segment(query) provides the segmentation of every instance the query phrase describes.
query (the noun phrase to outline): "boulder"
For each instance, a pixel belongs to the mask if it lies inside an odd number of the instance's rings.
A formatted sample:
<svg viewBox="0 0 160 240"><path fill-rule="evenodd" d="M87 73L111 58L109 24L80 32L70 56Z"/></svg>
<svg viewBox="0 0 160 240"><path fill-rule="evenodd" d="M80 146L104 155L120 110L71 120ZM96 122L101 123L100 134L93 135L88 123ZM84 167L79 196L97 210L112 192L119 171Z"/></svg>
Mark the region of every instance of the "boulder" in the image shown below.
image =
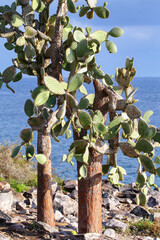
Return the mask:
<svg viewBox="0 0 160 240"><path fill-rule="evenodd" d="M9 240L11 239L7 237L0 233L0 240Z"/></svg>
<svg viewBox="0 0 160 240"><path fill-rule="evenodd" d="M159 200L158 202L157 198L150 196L152 197L149 197L147 204L148 206L153 208L154 207L159 205Z"/></svg>
<svg viewBox="0 0 160 240"><path fill-rule="evenodd" d="M63 187L66 191L71 192L74 190L77 190L78 188L78 184L77 180L64 180L63 183Z"/></svg>
<svg viewBox="0 0 160 240"><path fill-rule="evenodd" d="M39 221L37 222L35 222L35 224L38 228L41 232L42 231L53 234L55 233L59 233L60 232L56 229L58 228L52 227L46 223Z"/></svg>
<svg viewBox="0 0 160 240"><path fill-rule="evenodd" d="M9 190L11 188L9 183L8 183L4 181L0 181L0 191L5 190Z"/></svg>
<svg viewBox="0 0 160 240"><path fill-rule="evenodd" d="M13 224L8 227L8 231L15 232L22 234L25 233L25 229L23 225L21 224L13 223L15 224Z"/></svg>
<svg viewBox="0 0 160 240"><path fill-rule="evenodd" d="M78 214L78 203L74 200L69 197L69 196L62 194L64 193L56 192L53 203L54 207L54 209L59 210L62 214L67 215L72 215L70 214L77 216Z"/></svg>
<svg viewBox="0 0 160 240"><path fill-rule="evenodd" d="M151 221L160 221L160 212L152 212L149 218L150 218Z"/></svg>
<svg viewBox="0 0 160 240"><path fill-rule="evenodd" d="M13 195L12 191L6 192L8 191L3 191L1 192L0 193L0 210L6 212L7 212L11 211L13 202Z"/></svg>
<svg viewBox="0 0 160 240"><path fill-rule="evenodd" d="M72 191L69 195L72 199L77 200L78 200L78 189L77 191L76 189Z"/></svg>
<svg viewBox="0 0 160 240"><path fill-rule="evenodd" d="M138 216L145 218L148 218L150 214L146 209L140 206L136 206L130 213L135 215Z"/></svg>
<svg viewBox="0 0 160 240"><path fill-rule="evenodd" d="M105 230L104 235L105 236L112 237L110 238L115 238L115 230L111 228L109 228Z"/></svg>
<svg viewBox="0 0 160 240"><path fill-rule="evenodd" d="M103 223L104 227L107 228L118 229L122 231L125 231L127 229L128 225L125 223L115 219L110 219L112 220L109 220Z"/></svg>
<svg viewBox="0 0 160 240"><path fill-rule="evenodd" d="M57 185L58 186L57 182L55 182L53 181L51 186L52 192L52 194L56 194L55 193L57 189Z"/></svg>

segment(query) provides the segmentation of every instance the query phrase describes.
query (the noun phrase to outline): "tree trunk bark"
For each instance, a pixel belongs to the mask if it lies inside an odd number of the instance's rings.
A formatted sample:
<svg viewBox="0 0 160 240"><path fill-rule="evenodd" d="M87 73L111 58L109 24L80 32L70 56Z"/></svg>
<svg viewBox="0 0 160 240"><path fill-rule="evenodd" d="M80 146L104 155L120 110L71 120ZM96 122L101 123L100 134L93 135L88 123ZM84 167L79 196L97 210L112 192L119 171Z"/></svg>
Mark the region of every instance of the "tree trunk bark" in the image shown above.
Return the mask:
<svg viewBox="0 0 160 240"><path fill-rule="evenodd" d="M51 172L51 143L50 134L48 134L43 131L38 131L38 133L37 150L38 154L44 154L47 158L47 162L43 165L42 165L38 163L38 179L37 198L37 217L38 221L40 221L44 222L53 227L55 226L55 222L53 206L52 193L51 186L52 182L51 177L52 177Z"/></svg>
<svg viewBox="0 0 160 240"><path fill-rule="evenodd" d="M87 167L87 177L82 179L78 181L78 203L79 201L78 208L78 232L81 233L101 233L102 231L102 216L101 218L102 210L102 199L101 195L102 195L101 191L102 179L102 156L101 154L97 154L93 149L90 149L90 153L91 161ZM77 162L77 170L79 174L79 168L81 167L81 163Z"/></svg>

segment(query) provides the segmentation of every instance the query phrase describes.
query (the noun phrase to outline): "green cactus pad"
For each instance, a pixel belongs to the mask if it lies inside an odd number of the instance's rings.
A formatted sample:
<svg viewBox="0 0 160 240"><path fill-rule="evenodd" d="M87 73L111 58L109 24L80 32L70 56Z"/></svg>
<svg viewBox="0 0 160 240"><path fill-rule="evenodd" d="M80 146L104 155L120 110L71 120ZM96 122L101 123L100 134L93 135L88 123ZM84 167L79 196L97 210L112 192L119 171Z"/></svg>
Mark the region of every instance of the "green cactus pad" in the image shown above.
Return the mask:
<svg viewBox="0 0 160 240"><path fill-rule="evenodd" d="M129 118L132 119L139 118L142 114L142 112L136 107L132 105L127 105L126 108L126 112Z"/></svg>
<svg viewBox="0 0 160 240"><path fill-rule="evenodd" d="M86 95L88 94L86 88L85 89L84 85L82 85L79 87L79 91L83 94ZM85 80L85 75L84 77L84 82Z"/></svg>
<svg viewBox="0 0 160 240"><path fill-rule="evenodd" d="M123 92L123 87L121 86L114 86L113 89L117 94L121 95Z"/></svg>
<svg viewBox="0 0 160 240"><path fill-rule="evenodd" d="M38 163L42 165L46 163L47 161L47 159L45 155L43 154L36 154L35 157Z"/></svg>
<svg viewBox="0 0 160 240"><path fill-rule="evenodd" d="M103 19L109 18L110 13L109 10L104 7L96 7L95 6L94 11L98 17L102 18Z"/></svg>
<svg viewBox="0 0 160 240"><path fill-rule="evenodd" d="M105 125L104 124L99 122L100 123L94 123L93 125L96 131L102 134L106 134L107 133L107 129Z"/></svg>
<svg viewBox="0 0 160 240"><path fill-rule="evenodd" d="M11 66L11 67L6 68L2 74L2 81L6 83L9 83L10 82L15 78L16 74L16 70L15 66Z"/></svg>
<svg viewBox="0 0 160 240"><path fill-rule="evenodd" d="M44 81L47 88L53 93L59 95L64 95L65 93L64 88L63 90L62 86L58 80L50 76L46 76L45 78L44 76Z"/></svg>
<svg viewBox="0 0 160 240"><path fill-rule="evenodd" d="M106 47L110 54L111 53L117 53L117 47L114 42L110 41L111 40L106 40Z"/></svg>
<svg viewBox="0 0 160 240"><path fill-rule="evenodd" d="M95 143L92 142L92 147L99 153L105 155L109 155L113 153L114 152L110 150L108 145L104 142L97 139Z"/></svg>
<svg viewBox="0 0 160 240"><path fill-rule="evenodd" d="M65 134L69 128L71 123L71 120L68 120L62 128L59 134L59 136L61 136Z"/></svg>
<svg viewBox="0 0 160 240"><path fill-rule="evenodd" d="M60 107L56 115L57 119L63 119L65 117L66 111L66 101L64 101L62 105Z"/></svg>
<svg viewBox="0 0 160 240"><path fill-rule="evenodd" d="M23 36L19 37L16 41L16 45L19 46L24 46L26 42L25 39L25 38L26 37Z"/></svg>
<svg viewBox="0 0 160 240"><path fill-rule="evenodd" d="M18 28L24 24L24 22L22 18L18 15L14 14L16 15L13 15L12 19L11 24L13 27L17 27Z"/></svg>
<svg viewBox="0 0 160 240"><path fill-rule="evenodd" d="M86 39L83 39L78 43L76 51L76 55L79 57L83 57L86 53L87 48L87 44L88 44Z"/></svg>
<svg viewBox="0 0 160 240"><path fill-rule="evenodd" d="M76 7L75 6L73 1L71 0L67 0L67 4L68 10L72 13L76 13L77 11Z"/></svg>
<svg viewBox="0 0 160 240"><path fill-rule="evenodd" d="M35 149L33 145L28 144L26 150L26 156L27 160L31 160L34 156L35 152Z"/></svg>
<svg viewBox="0 0 160 240"><path fill-rule="evenodd" d="M139 195L140 204L141 206L145 206L147 201L146 196L142 191Z"/></svg>
<svg viewBox="0 0 160 240"><path fill-rule="evenodd" d="M110 165L102 165L102 173L103 175L107 175L107 174L109 171Z"/></svg>
<svg viewBox="0 0 160 240"><path fill-rule="evenodd" d="M25 53L24 51L25 56L25 60L28 62L32 62L36 54L35 50L33 50L35 49L31 47L33 46L29 43L28 43L25 48Z"/></svg>
<svg viewBox="0 0 160 240"><path fill-rule="evenodd" d="M125 156L127 156L131 158L136 158L140 155L138 153L133 146L126 142L121 142L120 141L119 146L121 149L121 150Z"/></svg>
<svg viewBox="0 0 160 240"><path fill-rule="evenodd" d="M30 117L34 114L34 106L33 102L29 99L25 102L24 109L24 110L27 116Z"/></svg>
<svg viewBox="0 0 160 240"><path fill-rule="evenodd" d="M104 123L104 118L102 114L98 109L94 114L93 117L93 123Z"/></svg>
<svg viewBox="0 0 160 240"><path fill-rule="evenodd" d="M13 44L8 42L4 44L5 48L8 50L13 50L15 48Z"/></svg>
<svg viewBox="0 0 160 240"><path fill-rule="evenodd" d="M17 82L21 80L22 78L22 73L20 72L16 74L13 80L13 82Z"/></svg>
<svg viewBox="0 0 160 240"><path fill-rule="evenodd" d="M75 154L84 154L86 147L88 143L87 141L83 140L77 140L73 142L70 147L70 150L74 148L75 146Z"/></svg>
<svg viewBox="0 0 160 240"><path fill-rule="evenodd" d="M37 31L37 32L41 39L45 40L46 41L51 41L51 38L45 34L41 32L38 30Z"/></svg>
<svg viewBox="0 0 160 240"><path fill-rule="evenodd" d="M40 93L39 93L35 99L34 103L35 105L36 106L40 106L44 104L45 104L49 97L50 92L48 91L44 91Z"/></svg>
<svg viewBox="0 0 160 240"><path fill-rule="evenodd" d="M82 165L79 170L79 175L83 178L87 177L87 169L85 165Z"/></svg>
<svg viewBox="0 0 160 240"><path fill-rule="evenodd" d="M87 13L90 8L85 6L82 6L79 13L79 16L82 17Z"/></svg>
<svg viewBox="0 0 160 240"><path fill-rule="evenodd" d="M144 155L140 155L139 157L142 164L145 170L146 170L150 173L155 174L156 172L155 166L154 165L152 161L148 156Z"/></svg>
<svg viewBox="0 0 160 240"><path fill-rule="evenodd" d="M68 92L71 92L76 90L82 85L84 78L83 79L83 74L78 73L80 74L75 74L74 76L70 78L68 85L68 89L67 87Z"/></svg>
<svg viewBox="0 0 160 240"><path fill-rule="evenodd" d="M32 0L32 9L35 10L38 8L40 1L41 0Z"/></svg>
<svg viewBox="0 0 160 240"><path fill-rule="evenodd" d="M103 71L97 68L94 68L93 73L94 71L93 77L96 78L100 79L104 78L105 75Z"/></svg>
<svg viewBox="0 0 160 240"><path fill-rule="evenodd" d="M77 100L70 94L68 93L66 93L67 106L71 108L72 109L76 109L78 104Z"/></svg>
<svg viewBox="0 0 160 240"><path fill-rule="evenodd" d="M124 31L122 28L116 27L112 29L111 29L108 34L113 37L121 37L123 35Z"/></svg>
<svg viewBox="0 0 160 240"><path fill-rule="evenodd" d="M143 174L139 172L138 173L136 181L139 185L139 188L143 188L145 184L145 178Z"/></svg>
<svg viewBox="0 0 160 240"><path fill-rule="evenodd" d="M81 109L86 109L87 108L89 104L89 100L87 98L83 97L80 101L78 105L78 108Z"/></svg>
<svg viewBox="0 0 160 240"><path fill-rule="evenodd" d="M113 85L113 83L114 83L112 78L107 74L105 74L104 79L105 83L108 85Z"/></svg>
<svg viewBox="0 0 160 240"><path fill-rule="evenodd" d="M141 152L141 151L145 153L151 153L149 152L153 151L153 147L151 143L145 139L140 139L136 144L135 148L139 151Z"/></svg>
<svg viewBox="0 0 160 240"><path fill-rule="evenodd" d="M68 63L72 63L75 59L75 55L71 48L67 48L66 51L66 59Z"/></svg>
<svg viewBox="0 0 160 240"><path fill-rule="evenodd" d="M13 158L17 156L21 148L21 144L20 146L16 146L13 150L11 156Z"/></svg>
<svg viewBox="0 0 160 240"><path fill-rule="evenodd" d="M83 155L83 162L87 164L88 164L89 158L89 150L88 146L87 146Z"/></svg>
<svg viewBox="0 0 160 240"><path fill-rule="evenodd" d="M35 99L39 93L46 91L48 89L44 86L38 86L40 87L36 87L33 91L32 93L32 97L35 101Z"/></svg>
<svg viewBox="0 0 160 240"><path fill-rule="evenodd" d="M154 141L160 143L160 131L157 131L157 132L153 138Z"/></svg>
<svg viewBox="0 0 160 240"><path fill-rule="evenodd" d="M73 148L69 153L67 156L66 162L71 162L71 161L73 158L75 154L75 148Z"/></svg>
<svg viewBox="0 0 160 240"><path fill-rule="evenodd" d="M54 95L50 95L46 103L46 107L51 108L53 108L55 106L56 102L56 96Z"/></svg>
<svg viewBox="0 0 160 240"><path fill-rule="evenodd" d="M45 4L40 0L39 3L40 1L38 8L35 10L39 13L43 12L45 8Z"/></svg>
<svg viewBox="0 0 160 240"><path fill-rule="evenodd" d="M28 26L24 28L26 29L24 30L26 30L24 34L24 36L26 39L30 39L35 37L37 35L37 31L33 28L29 26Z"/></svg>
<svg viewBox="0 0 160 240"><path fill-rule="evenodd" d="M149 122L150 115L151 117L153 115L153 111L148 111L144 113L143 118L148 124Z"/></svg>
<svg viewBox="0 0 160 240"><path fill-rule="evenodd" d="M122 124L122 128L125 134L129 136L130 134L131 136L132 130L131 125L127 122L123 122Z"/></svg>
<svg viewBox="0 0 160 240"><path fill-rule="evenodd" d="M154 161L155 164L160 164L160 157L158 156L157 156Z"/></svg>
<svg viewBox="0 0 160 240"><path fill-rule="evenodd" d="M156 169L156 173L158 176L159 178L160 176L160 167Z"/></svg>
<svg viewBox="0 0 160 240"><path fill-rule="evenodd" d="M90 35L91 39L95 39L99 41L101 43L105 42L107 40L107 36L108 36L107 32L101 30L97 30L99 31L96 31L91 34Z"/></svg>
<svg viewBox="0 0 160 240"><path fill-rule="evenodd" d="M25 142L29 142L31 139L32 141L33 135L32 129L28 128L27 129L23 129L20 134L21 139Z"/></svg>
<svg viewBox="0 0 160 240"><path fill-rule="evenodd" d="M88 6L91 8L95 8L97 4L97 0L87 0Z"/></svg>
<svg viewBox="0 0 160 240"><path fill-rule="evenodd" d="M147 131L148 127L148 125L145 120L141 117L139 118L138 127L138 131L141 136L144 136L146 131Z"/></svg>
<svg viewBox="0 0 160 240"><path fill-rule="evenodd" d="M155 135L157 132L157 131L156 127L152 126L150 127L148 127L145 132L144 135L144 137L148 139L152 139Z"/></svg>
<svg viewBox="0 0 160 240"><path fill-rule="evenodd" d="M84 129L89 129L91 127L92 121L91 117L90 116L87 112L83 111L79 111L78 114L78 116L80 123Z"/></svg>
<svg viewBox="0 0 160 240"><path fill-rule="evenodd" d="M78 30L74 31L73 38L74 36L74 40L77 42L80 42L81 40L86 39L84 33L82 32L83 31Z"/></svg>

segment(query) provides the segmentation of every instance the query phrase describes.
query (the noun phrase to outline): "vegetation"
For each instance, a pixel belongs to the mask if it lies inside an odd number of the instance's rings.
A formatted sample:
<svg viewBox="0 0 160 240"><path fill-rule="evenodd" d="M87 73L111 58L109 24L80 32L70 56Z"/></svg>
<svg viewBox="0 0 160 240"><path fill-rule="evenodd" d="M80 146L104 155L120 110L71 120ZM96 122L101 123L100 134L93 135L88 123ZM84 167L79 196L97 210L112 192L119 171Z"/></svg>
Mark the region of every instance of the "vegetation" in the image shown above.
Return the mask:
<svg viewBox="0 0 160 240"><path fill-rule="evenodd" d="M11 157L12 152L15 146L16 145L11 145L7 144L7 145L0 144L0 180L9 182L9 183L15 190L15 191L19 192L28 190L30 186L37 186L37 176L36 172L35 163L33 162L29 162L23 159L22 153L18 155L14 158Z"/></svg>
<svg viewBox="0 0 160 240"><path fill-rule="evenodd" d="M160 237L160 222L159 220L155 221L151 221L147 219L143 220L141 220L134 223L130 223L130 233L133 234L133 233L137 235L150 236L156 237Z"/></svg>
<svg viewBox="0 0 160 240"><path fill-rule="evenodd" d="M10 6L6 5L0 8L0 37L6 39L5 47L9 50L14 50L17 56L13 61L13 65L4 70L1 76L1 83L14 92L9 85L11 81L16 82L22 79L22 74L32 75L37 78L37 87L31 91L31 99L27 99L24 108L28 121L29 128L23 129L20 134L22 141L20 145L15 147L12 153L13 159L17 156L23 145L26 155L26 160L30 161L35 157L38 162L38 220L45 222L53 226L55 225L51 190L51 136L55 141L60 142L58 136L65 135L68 139L72 133L74 140L67 155L63 154L63 160L73 165L73 158L77 159L78 180L79 215L78 217L79 233L92 232L102 233L101 209L101 194L102 174L109 174L109 178L114 184L118 184L126 173L124 168L118 165L117 158L117 153L120 147L124 155L138 159L137 185L141 192L137 197L137 202L145 206L148 187L154 185L154 174L160 176L160 168L155 165L160 163L160 159L155 154L155 148L159 146L160 140L160 132L156 127L149 124L149 117L154 113L150 110L144 114L134 105L137 101L134 97L136 92L131 83L136 73L132 59L126 58L125 67L117 69L115 79L118 86L114 86L113 77L104 72L96 62L96 56L101 50L101 45L105 43L106 49L109 53L117 53L117 48L112 38L120 37L123 33L122 28L116 27L108 31L98 30L94 32L90 27L83 28L71 25L67 13L79 13L79 17L86 17L90 20L95 16L104 20L108 18L110 13L106 2L100 7L96 0L86 0L84 5L77 6L78 1L70 0L59 0L56 7L51 7L53 0L18 0ZM32 143L33 131L38 131L37 154ZM93 84L95 90L93 94L88 94L84 84ZM65 83L62 73L62 69L70 74ZM78 90L84 95L79 102L76 95ZM102 166L102 155L107 155L107 163ZM120 129L122 129L122 136L124 140L120 143ZM53 11L54 8L58 10L49 14L49 10ZM150 173L149 177L145 174L146 170ZM122 92L126 96L123 98Z"/></svg>

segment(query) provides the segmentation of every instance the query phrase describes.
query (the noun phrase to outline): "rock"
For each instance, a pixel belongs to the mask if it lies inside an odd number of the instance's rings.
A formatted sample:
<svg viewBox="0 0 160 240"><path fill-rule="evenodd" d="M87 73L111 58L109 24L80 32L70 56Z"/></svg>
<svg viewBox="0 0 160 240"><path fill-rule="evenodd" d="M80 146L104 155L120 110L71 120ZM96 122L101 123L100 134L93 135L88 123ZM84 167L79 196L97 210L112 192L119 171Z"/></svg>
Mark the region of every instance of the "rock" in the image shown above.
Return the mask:
<svg viewBox="0 0 160 240"><path fill-rule="evenodd" d="M69 195L72 199L77 200L78 200L78 189L77 191L76 189L72 191Z"/></svg>
<svg viewBox="0 0 160 240"><path fill-rule="evenodd" d="M10 231L13 232L11 231L16 232L22 234L25 232L25 229L23 225L21 224L15 224L17 223L13 224L8 227L8 231Z"/></svg>
<svg viewBox="0 0 160 240"><path fill-rule="evenodd" d="M64 180L63 183L63 188L67 191L71 193L73 190L77 190L78 188L78 184L77 180Z"/></svg>
<svg viewBox="0 0 160 240"><path fill-rule="evenodd" d="M135 215L138 216L145 218L148 218L150 214L147 210L140 206L136 206L130 213Z"/></svg>
<svg viewBox="0 0 160 240"><path fill-rule="evenodd" d="M1 192L0 195L0 209L1 211L5 211L7 212L11 211L12 206L13 202L13 195L12 191L7 192L3 191L5 192Z"/></svg>
<svg viewBox="0 0 160 240"><path fill-rule="evenodd" d="M11 239L5 236L0 233L0 240L9 240Z"/></svg>
<svg viewBox="0 0 160 240"><path fill-rule="evenodd" d="M64 217L62 213L60 211L56 210L55 213L55 221L59 221L58 222L62 220Z"/></svg>
<svg viewBox="0 0 160 240"><path fill-rule="evenodd" d="M60 232L56 229L58 228L52 227L49 225L43 222L39 221L34 224L40 229L38 230L46 232L53 234L53 233L57 233Z"/></svg>
<svg viewBox="0 0 160 240"><path fill-rule="evenodd" d="M151 221L160 221L160 212L152 212L149 218L150 218Z"/></svg>
<svg viewBox="0 0 160 240"><path fill-rule="evenodd" d="M108 198L109 196L109 194L107 192L102 194L102 198Z"/></svg>
<svg viewBox="0 0 160 240"><path fill-rule="evenodd" d="M1 216L8 221L11 221L11 217L2 211L0 209L0 216Z"/></svg>
<svg viewBox="0 0 160 240"><path fill-rule="evenodd" d="M148 202L147 201L148 206L153 207L158 206L159 205L159 201L154 197L149 197Z"/></svg>
<svg viewBox="0 0 160 240"><path fill-rule="evenodd" d="M21 211L26 209L26 204L23 202L16 202L16 210L17 210Z"/></svg>
<svg viewBox="0 0 160 240"><path fill-rule="evenodd" d="M6 223L6 219L4 218L0 218L0 225L2 225Z"/></svg>
<svg viewBox="0 0 160 240"><path fill-rule="evenodd" d="M9 190L11 188L9 183L8 183L4 181L0 181L0 191L5 190Z"/></svg>
<svg viewBox="0 0 160 240"><path fill-rule="evenodd" d="M56 194L55 193L57 189L57 185L58 186L57 182L55 182L53 181L51 186L52 192L52 194Z"/></svg>
<svg viewBox="0 0 160 240"><path fill-rule="evenodd" d="M107 228L120 229L118 230L125 231L127 229L128 225L127 224L115 219L110 219L112 220L109 220L103 223L104 227Z"/></svg>
<svg viewBox="0 0 160 240"><path fill-rule="evenodd" d="M97 233L88 233L84 234L84 239L87 240L97 240L101 238L101 234Z"/></svg>
<svg viewBox="0 0 160 240"><path fill-rule="evenodd" d="M119 201L114 198L103 198L102 201L102 206L104 206L107 210L111 211L114 210L118 210L117 206L119 205Z"/></svg>
<svg viewBox="0 0 160 240"><path fill-rule="evenodd" d="M75 222L70 222L70 225L73 230L78 231L78 222L73 221Z"/></svg>
<svg viewBox="0 0 160 240"><path fill-rule="evenodd" d="M25 198L30 199L28 198L32 199L32 194L28 192L24 192L23 195Z"/></svg>
<svg viewBox="0 0 160 240"><path fill-rule="evenodd" d="M68 215L72 214L77 216L78 214L78 203L74 200L69 197L69 196L62 194L64 193L56 192L55 197L53 202L54 208L55 209L59 210L62 214L67 215Z"/></svg>
<svg viewBox="0 0 160 240"><path fill-rule="evenodd" d="M110 238L115 238L115 230L110 228L109 228L105 230L104 235L105 236L112 237Z"/></svg>

